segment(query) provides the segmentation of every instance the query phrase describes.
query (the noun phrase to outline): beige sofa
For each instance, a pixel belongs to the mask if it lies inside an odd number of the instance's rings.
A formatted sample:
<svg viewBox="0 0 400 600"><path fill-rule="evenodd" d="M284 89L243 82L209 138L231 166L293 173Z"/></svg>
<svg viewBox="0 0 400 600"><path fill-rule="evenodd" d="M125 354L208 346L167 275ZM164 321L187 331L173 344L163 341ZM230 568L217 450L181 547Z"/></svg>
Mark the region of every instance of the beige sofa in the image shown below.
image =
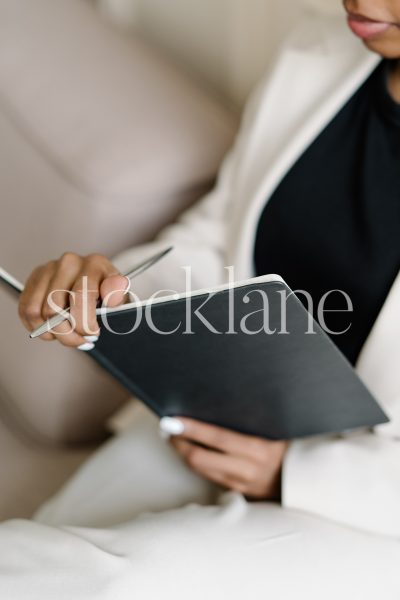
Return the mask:
<svg viewBox="0 0 400 600"><path fill-rule="evenodd" d="M101 252L111 256L125 247L148 239L211 186L220 162L236 131L237 118L156 50L134 35L126 36L102 20L88 0L0 0L0 195L1 209L0 264L23 281L34 266L69 249L80 253ZM30 515L37 505L57 488L104 436L106 419L126 400L126 392L94 365L86 355L51 344L30 341L17 319L15 303L0 290L0 519ZM67 444L81 444L77 447L58 447Z"/></svg>

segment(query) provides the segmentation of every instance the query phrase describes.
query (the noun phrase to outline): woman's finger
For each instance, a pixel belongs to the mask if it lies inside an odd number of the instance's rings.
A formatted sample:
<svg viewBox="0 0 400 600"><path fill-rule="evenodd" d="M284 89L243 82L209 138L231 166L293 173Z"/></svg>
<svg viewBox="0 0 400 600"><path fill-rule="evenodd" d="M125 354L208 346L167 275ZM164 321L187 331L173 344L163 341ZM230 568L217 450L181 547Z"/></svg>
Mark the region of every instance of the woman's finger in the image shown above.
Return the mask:
<svg viewBox="0 0 400 600"><path fill-rule="evenodd" d="M99 301L101 297L106 300L106 303L111 306L120 304L128 287L129 282L126 278L119 274L113 265L105 258L94 255L86 258L83 266L72 289L73 297L73 304L71 304L71 314L75 321L76 327L76 332L81 335L87 335L94 336L99 334L99 326L97 321L96 310ZM104 295L105 291L108 292L106 298Z"/></svg>
<svg viewBox="0 0 400 600"><path fill-rule="evenodd" d="M71 293L70 291L81 269L82 259L78 256L71 253L65 253L57 263L57 267L49 283L43 308L42 316L46 320L61 310L70 305Z"/></svg>
<svg viewBox="0 0 400 600"><path fill-rule="evenodd" d="M121 275L105 256L94 254L84 257L68 251L59 259L36 269L29 278L19 303L19 314L26 328L31 331L64 308L70 306L70 320L64 322L58 326L50 333L45 334L40 338L48 340L57 339L65 346L82 346L87 350L91 349L99 333L99 328L96 315L97 304L100 298L100 288L104 281L104 293L111 294L109 306L122 303L130 282Z"/></svg>
<svg viewBox="0 0 400 600"><path fill-rule="evenodd" d="M185 439L191 440L219 451L238 456L254 458L262 445L266 443L265 440L262 440L213 425L187 418L176 417L178 420L184 424L184 431L182 435Z"/></svg>
<svg viewBox="0 0 400 600"><path fill-rule="evenodd" d="M49 282L42 310L42 316L44 321L50 318L63 309L69 306L72 302L72 295L71 288L75 282L82 268L83 259L78 255L67 251L56 263L56 268L50 281ZM61 344L67 347L87 347L87 341L79 333L75 331L75 323L73 320L67 321L52 329L53 338L58 340Z"/></svg>
<svg viewBox="0 0 400 600"><path fill-rule="evenodd" d="M128 278L119 274L113 274L104 279L100 287L100 295L105 305L109 307L115 307L124 303L127 298L127 293L130 288L130 282Z"/></svg>
<svg viewBox="0 0 400 600"><path fill-rule="evenodd" d="M56 265L53 261L45 265L37 268L31 275L26 283L24 290L21 295L18 308L20 317L24 325L28 331L32 331L43 323L43 307L47 294L48 287L56 269ZM51 333L46 333L41 336L41 340L50 341L55 339Z"/></svg>
<svg viewBox="0 0 400 600"><path fill-rule="evenodd" d="M217 476L220 482L227 486L233 483L245 483L252 480L256 477L255 466L249 461L233 455L217 452L201 447L186 440L178 437L171 439L171 443L189 466L198 473L209 479L213 477Z"/></svg>
<svg viewBox="0 0 400 600"><path fill-rule="evenodd" d="M97 321L96 310L99 298L99 289L101 278L99 274L96 279L93 275L89 276L79 276L72 289L70 306L71 306L70 312L74 325L76 333L83 336L98 336L100 331L99 325Z"/></svg>

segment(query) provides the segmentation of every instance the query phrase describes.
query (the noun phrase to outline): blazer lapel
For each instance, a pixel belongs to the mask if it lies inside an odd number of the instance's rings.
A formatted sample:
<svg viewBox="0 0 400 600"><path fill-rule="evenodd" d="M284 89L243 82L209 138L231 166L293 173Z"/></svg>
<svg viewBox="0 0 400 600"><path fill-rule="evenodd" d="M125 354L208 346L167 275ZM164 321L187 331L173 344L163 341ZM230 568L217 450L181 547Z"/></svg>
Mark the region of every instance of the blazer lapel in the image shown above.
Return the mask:
<svg viewBox="0 0 400 600"><path fill-rule="evenodd" d="M258 100L247 118L249 127L241 141L242 154L237 161L238 174L235 184L237 199L233 204L232 225L229 242L230 252L227 257L228 263L236 266L236 278L243 279L253 275L253 257L255 233L262 210L276 188L292 166L333 117L369 76L381 59L365 49L359 42L343 31L343 25L337 20L329 31L325 28L323 41L319 45L311 42L310 47L299 44L291 44L281 56L271 74L258 91ZM396 410L395 405L400 396L400 279L399 275L368 339L364 346L357 365L357 371L366 384L391 414ZM292 98L288 97L287 82L292 81L294 93ZM310 28L310 38L317 27ZM388 432L391 425L385 425Z"/></svg>
<svg viewBox="0 0 400 600"><path fill-rule="evenodd" d="M229 243L232 253L228 258L230 264L235 264L237 278L245 278L253 274L253 241L260 216L265 204L288 171L338 111L363 83L380 61L379 57L365 50L358 41L347 41L350 48L335 48L326 43L319 50L290 47L282 56L272 74L264 84L264 88L259 95L262 110L257 111L257 117L251 125L243 146L244 154L240 161L236 189L239 199L233 205L237 208L232 216L233 223ZM287 81L292 81L294 90L293 99L287 97Z"/></svg>
<svg viewBox="0 0 400 600"><path fill-rule="evenodd" d="M378 318L361 352L357 365L357 372L367 386L393 418L400 419L400 294L400 272L395 281ZM389 432L390 425L384 427Z"/></svg>

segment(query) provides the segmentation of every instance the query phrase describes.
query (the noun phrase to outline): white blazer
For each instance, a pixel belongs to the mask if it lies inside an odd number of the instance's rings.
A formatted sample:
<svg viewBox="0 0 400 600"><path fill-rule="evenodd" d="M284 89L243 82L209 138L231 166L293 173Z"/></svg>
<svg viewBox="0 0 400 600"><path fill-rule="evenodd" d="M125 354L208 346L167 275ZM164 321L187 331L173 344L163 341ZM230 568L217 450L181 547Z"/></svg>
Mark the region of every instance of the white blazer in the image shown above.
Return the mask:
<svg viewBox="0 0 400 600"><path fill-rule="evenodd" d="M216 188L196 206L183 214L179 221L162 232L154 243L128 250L113 261L122 270L127 269L143 256L147 256L157 248L172 243L176 249L170 256L135 282L135 290L142 299L161 289L183 291L185 287L183 265L193 266L193 288L206 288L226 281L225 266L235 265L237 279L245 279L254 275L253 256L256 228L265 204L291 167L377 66L379 57L369 52L348 30L343 17L331 17L309 14L285 44L268 76L261 82L246 110L241 129L234 147L222 166ZM400 536L400 280L399 276L361 353L357 366L360 375L391 416L393 422L370 431L344 436L330 436L293 442L285 459L283 482L283 504L287 507L303 510L347 524L387 535Z"/></svg>

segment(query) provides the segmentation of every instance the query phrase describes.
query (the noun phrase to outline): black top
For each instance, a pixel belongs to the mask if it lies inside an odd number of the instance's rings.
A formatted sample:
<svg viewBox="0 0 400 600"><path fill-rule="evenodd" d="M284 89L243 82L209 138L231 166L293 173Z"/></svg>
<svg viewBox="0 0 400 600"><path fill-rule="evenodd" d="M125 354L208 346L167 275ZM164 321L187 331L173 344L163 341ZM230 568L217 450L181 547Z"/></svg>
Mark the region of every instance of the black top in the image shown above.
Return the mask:
<svg viewBox="0 0 400 600"><path fill-rule="evenodd" d="M389 94L387 82L390 61L382 61L375 71L307 150L286 176L267 203L259 223L255 245L255 265L257 274L277 273L282 276L293 290L305 290L313 297L315 318L320 298L330 290L342 290L348 294L353 304L354 313L325 313L326 326L333 331L343 331L352 323L347 333L330 336L351 362L355 363L361 349L378 315L400 267L400 107ZM347 300L336 292L327 299L325 309L347 309Z"/></svg>

